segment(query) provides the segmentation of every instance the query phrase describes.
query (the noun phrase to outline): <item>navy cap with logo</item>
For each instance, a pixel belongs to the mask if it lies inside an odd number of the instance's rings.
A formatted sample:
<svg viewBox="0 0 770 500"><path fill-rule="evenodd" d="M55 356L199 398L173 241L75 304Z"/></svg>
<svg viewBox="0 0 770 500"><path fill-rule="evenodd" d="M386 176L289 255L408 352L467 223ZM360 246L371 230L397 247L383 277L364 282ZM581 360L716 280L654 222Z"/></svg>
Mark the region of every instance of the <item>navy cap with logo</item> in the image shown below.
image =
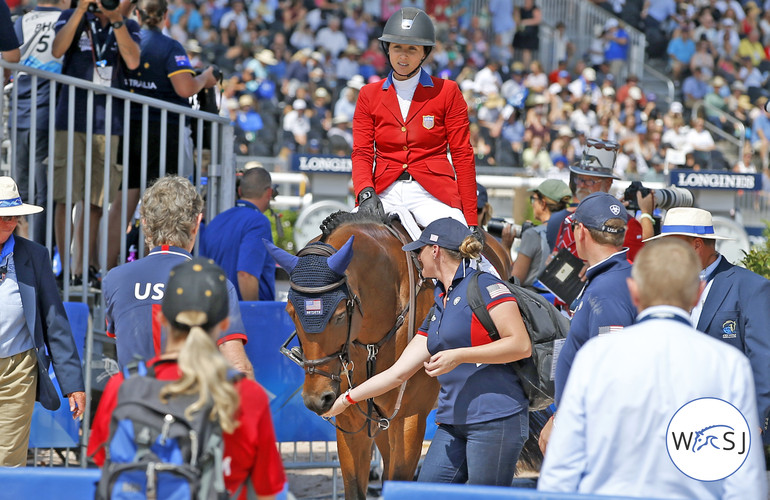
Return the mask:
<svg viewBox="0 0 770 500"><path fill-rule="evenodd" d="M443 218L432 222L424 229L419 239L403 246L402 250L409 251L417 250L427 245L436 245L451 250L458 251L460 246L465 238L471 235L470 229L455 219L449 218Z"/></svg>
<svg viewBox="0 0 770 500"><path fill-rule="evenodd" d="M621 203L613 196L607 193L601 192L595 192L583 199L572 216L572 221L576 223L580 223L588 228L610 233L618 233L626 230L620 229L605 225L609 220L620 218L627 223L628 217L627 212Z"/></svg>
<svg viewBox="0 0 770 500"><path fill-rule="evenodd" d="M195 258L174 267L170 272L165 294L162 304L162 313L174 327L185 330L195 326L199 326L207 330L220 322L227 317L229 308L226 276L223 270L210 259ZM187 311L203 312L205 316L199 324L188 324L180 321L180 314Z"/></svg>

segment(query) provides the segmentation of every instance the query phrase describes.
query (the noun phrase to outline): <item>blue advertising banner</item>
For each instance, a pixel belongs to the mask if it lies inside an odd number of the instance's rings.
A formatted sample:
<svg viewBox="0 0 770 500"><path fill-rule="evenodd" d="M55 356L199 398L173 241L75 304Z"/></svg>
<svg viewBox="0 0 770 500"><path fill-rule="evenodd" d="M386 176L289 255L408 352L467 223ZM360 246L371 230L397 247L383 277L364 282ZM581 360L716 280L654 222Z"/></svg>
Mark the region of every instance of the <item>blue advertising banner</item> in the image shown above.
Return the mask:
<svg viewBox="0 0 770 500"><path fill-rule="evenodd" d="M761 174L740 173L736 173L721 171L698 171L678 169L670 171L670 184L679 187L691 189L734 190L747 190L752 191L762 189Z"/></svg>
<svg viewBox="0 0 770 500"><path fill-rule="evenodd" d="M345 157L328 155L294 155L292 162L292 170L307 173L331 173L350 174L352 171L352 161L349 157Z"/></svg>

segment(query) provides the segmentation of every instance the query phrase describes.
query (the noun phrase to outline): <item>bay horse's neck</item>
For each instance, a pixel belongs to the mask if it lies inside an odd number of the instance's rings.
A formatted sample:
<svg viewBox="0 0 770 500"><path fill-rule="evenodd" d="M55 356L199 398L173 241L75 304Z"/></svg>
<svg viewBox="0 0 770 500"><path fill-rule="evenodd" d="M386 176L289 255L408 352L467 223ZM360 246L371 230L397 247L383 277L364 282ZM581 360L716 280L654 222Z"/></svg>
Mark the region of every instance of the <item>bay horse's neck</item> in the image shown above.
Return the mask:
<svg viewBox="0 0 770 500"><path fill-rule="evenodd" d="M328 242L337 249L354 234L354 256L347 270L348 282L352 292L360 298L364 316L362 326L356 338L361 343L372 344L383 338L395 323L398 316L409 301L409 279L405 253L401 248L402 244L385 226L373 224L348 224L341 226L330 235Z"/></svg>

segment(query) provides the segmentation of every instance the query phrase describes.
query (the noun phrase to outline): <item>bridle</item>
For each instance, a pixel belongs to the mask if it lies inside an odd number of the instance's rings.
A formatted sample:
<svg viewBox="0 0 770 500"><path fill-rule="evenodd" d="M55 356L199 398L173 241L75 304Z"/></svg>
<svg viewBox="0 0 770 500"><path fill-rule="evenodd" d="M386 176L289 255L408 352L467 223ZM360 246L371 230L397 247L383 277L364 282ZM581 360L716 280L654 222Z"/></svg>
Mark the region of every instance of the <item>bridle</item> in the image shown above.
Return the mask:
<svg viewBox="0 0 770 500"><path fill-rule="evenodd" d="M361 302L357 295L351 291L346 274L341 279L333 283L318 287L308 287L299 285L291 281L290 287L300 293L309 294L320 294L335 290L340 287L345 286L347 294L346 303L347 327L346 340L339 351L319 359L309 360L304 357L301 346L296 346L291 348L287 347L297 335L296 329L281 347L281 353L303 368L304 372L309 375L319 375L327 377L336 382L341 382L341 376L317 368L338 358L342 368L342 373L346 374L349 381L353 366L349 353L351 341L352 323L353 315L356 309L363 315ZM319 245L309 245L298 252L297 256L314 255L329 257L337 251L332 246Z"/></svg>
<svg viewBox="0 0 770 500"><path fill-rule="evenodd" d="M412 252L407 252L408 273L410 282L410 299L397 317L391 329L375 344L365 344L355 339L351 340L353 314L357 308L363 317L363 311L360 299L349 287L346 273L338 282L318 287L306 287L290 282L291 288L300 293L316 294L329 292L342 286L346 287L347 298L346 303L347 325L346 341L337 352L312 361L305 358L301 346L287 347L297 335L296 329L281 347L280 352L298 365L309 375L321 375L339 383L344 375L350 388L354 388L353 379L354 362L350 359L350 345L354 344L367 350L366 379L372 378L376 371L376 358L380 348L388 342L403 325L408 315L409 323L408 341L414 336L416 296L425 281L421 278L415 287L414 270L416 261ZM371 398L367 400L367 412L363 411L358 405L354 405L365 418L363 425L355 431L346 430L326 419L340 431L347 434L355 434L368 426L368 436L372 437L382 430L388 429L390 422L399 412L406 385L405 381L400 388L393 415L385 417ZM329 257L338 250L326 245L309 245L298 252L297 257L308 255L319 255ZM340 360L341 370L339 375L317 368L336 359ZM403 244L407 243L401 234L390 225L385 226ZM372 432L371 423L377 424L377 430ZM371 416L376 412L376 416Z"/></svg>

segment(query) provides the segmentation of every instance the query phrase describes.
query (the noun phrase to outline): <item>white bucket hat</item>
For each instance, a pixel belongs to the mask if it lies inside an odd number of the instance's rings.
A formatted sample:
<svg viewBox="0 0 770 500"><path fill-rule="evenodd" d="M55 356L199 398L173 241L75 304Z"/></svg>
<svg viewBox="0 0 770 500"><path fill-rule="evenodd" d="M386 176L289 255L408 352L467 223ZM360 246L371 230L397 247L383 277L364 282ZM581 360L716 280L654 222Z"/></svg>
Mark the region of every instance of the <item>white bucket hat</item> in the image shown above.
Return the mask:
<svg viewBox="0 0 770 500"><path fill-rule="evenodd" d="M723 240L728 240L732 238L716 235L714 232L713 222L711 213L703 209L688 207L677 207L668 210L663 221L660 234L651 238L644 240L645 242L665 236L674 235L688 236L706 239Z"/></svg>
<svg viewBox="0 0 770 500"><path fill-rule="evenodd" d="M0 216L18 216L35 214L43 211L42 207L23 203L16 184L11 177L3 176L0 179Z"/></svg>

